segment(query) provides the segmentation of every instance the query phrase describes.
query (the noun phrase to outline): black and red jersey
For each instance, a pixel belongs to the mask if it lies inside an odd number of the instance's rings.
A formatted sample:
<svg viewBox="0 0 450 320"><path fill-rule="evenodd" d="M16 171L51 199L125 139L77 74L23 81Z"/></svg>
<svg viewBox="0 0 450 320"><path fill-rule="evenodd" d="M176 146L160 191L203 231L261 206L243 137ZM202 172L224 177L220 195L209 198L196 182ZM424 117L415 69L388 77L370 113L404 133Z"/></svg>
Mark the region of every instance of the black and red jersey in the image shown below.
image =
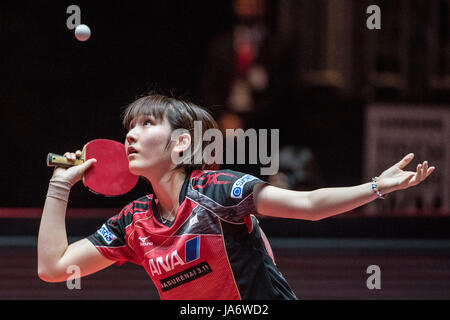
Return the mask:
<svg viewBox="0 0 450 320"><path fill-rule="evenodd" d="M156 206L158 200L151 194L132 202L122 209L119 214L107 220L99 230L88 238L105 257L120 264L129 261L144 267L158 289L161 299L217 299L221 300L242 299L296 299L295 295L275 265L269 244L258 224L253 196L253 186L264 182L253 176L230 170L208 171L194 170L187 176L180 193L179 199L180 205L175 220L170 223L163 223Z"/></svg>

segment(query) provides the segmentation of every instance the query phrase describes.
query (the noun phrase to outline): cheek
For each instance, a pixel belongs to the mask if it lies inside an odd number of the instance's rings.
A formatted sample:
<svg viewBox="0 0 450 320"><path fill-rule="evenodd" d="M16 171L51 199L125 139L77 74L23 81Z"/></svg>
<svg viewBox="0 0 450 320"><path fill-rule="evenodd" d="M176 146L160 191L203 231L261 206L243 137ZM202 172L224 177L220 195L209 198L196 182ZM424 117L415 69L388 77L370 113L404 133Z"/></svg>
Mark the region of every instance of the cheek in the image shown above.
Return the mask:
<svg viewBox="0 0 450 320"><path fill-rule="evenodd" d="M141 146L146 153L161 153L164 149L164 142L158 137L152 137L152 138L144 140L141 142Z"/></svg>
<svg viewBox="0 0 450 320"><path fill-rule="evenodd" d="M162 133L158 133L151 136L146 139L141 140L141 146L145 154L149 156L150 157L156 157L160 158L161 157L165 157L168 153L170 157L170 146L167 147L168 139L167 135Z"/></svg>

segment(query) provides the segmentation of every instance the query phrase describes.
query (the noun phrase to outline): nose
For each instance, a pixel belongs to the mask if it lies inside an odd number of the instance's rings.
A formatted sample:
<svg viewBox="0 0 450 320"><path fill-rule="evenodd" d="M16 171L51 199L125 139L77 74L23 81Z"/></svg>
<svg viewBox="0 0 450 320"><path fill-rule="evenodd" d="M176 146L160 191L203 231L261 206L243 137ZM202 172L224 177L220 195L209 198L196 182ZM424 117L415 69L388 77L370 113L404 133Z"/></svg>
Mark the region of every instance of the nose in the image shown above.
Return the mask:
<svg viewBox="0 0 450 320"><path fill-rule="evenodd" d="M136 142L137 140L137 138L135 128L134 128L129 131L128 132L126 136L126 141L128 144L132 144Z"/></svg>

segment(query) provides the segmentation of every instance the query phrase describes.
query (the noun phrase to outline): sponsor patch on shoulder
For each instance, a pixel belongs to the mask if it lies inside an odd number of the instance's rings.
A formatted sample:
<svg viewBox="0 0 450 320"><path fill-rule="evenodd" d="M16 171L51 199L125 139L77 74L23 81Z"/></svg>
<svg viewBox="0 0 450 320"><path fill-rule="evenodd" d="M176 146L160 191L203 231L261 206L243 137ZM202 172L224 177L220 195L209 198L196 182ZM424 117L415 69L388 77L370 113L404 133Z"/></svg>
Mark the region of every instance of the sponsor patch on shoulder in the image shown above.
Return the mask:
<svg viewBox="0 0 450 320"><path fill-rule="evenodd" d="M255 179L257 178L255 177L247 174L242 177L234 182L231 192L231 198L242 198L243 189L246 183Z"/></svg>
<svg viewBox="0 0 450 320"><path fill-rule="evenodd" d="M107 228L104 223L103 226L96 232L101 235L104 240L107 244L111 244L117 237L107 229Z"/></svg>

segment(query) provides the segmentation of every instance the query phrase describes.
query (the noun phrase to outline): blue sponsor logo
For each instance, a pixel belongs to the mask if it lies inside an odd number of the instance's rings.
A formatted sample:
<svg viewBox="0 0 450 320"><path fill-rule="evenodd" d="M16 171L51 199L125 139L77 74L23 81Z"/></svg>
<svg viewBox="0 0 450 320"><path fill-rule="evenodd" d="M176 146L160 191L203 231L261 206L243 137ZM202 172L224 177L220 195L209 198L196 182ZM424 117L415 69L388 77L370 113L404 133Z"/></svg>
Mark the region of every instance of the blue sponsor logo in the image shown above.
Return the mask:
<svg viewBox="0 0 450 320"><path fill-rule="evenodd" d="M232 189L232 192L233 196L238 197L240 197L242 193L242 188L240 187L236 187Z"/></svg>
<svg viewBox="0 0 450 320"><path fill-rule="evenodd" d="M242 198L243 189L245 184L250 181L256 179L256 177L250 175L246 175L241 178L235 181L235 182L233 185L231 192L231 197L234 198Z"/></svg>
<svg viewBox="0 0 450 320"><path fill-rule="evenodd" d="M114 234L109 231L105 225L104 223L103 226L97 231L102 237L107 244L111 244L111 242L115 240L117 238Z"/></svg>

